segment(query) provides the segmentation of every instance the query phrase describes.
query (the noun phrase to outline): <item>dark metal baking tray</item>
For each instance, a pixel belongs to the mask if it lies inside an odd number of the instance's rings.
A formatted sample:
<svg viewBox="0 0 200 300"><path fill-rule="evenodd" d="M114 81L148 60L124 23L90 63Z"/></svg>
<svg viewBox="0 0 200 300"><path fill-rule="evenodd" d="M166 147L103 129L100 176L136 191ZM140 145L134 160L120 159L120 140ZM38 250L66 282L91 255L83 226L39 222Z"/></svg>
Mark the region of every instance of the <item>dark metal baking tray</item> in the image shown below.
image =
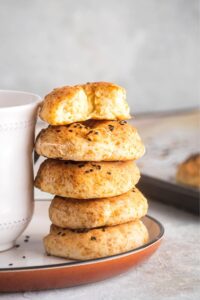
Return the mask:
<svg viewBox="0 0 200 300"><path fill-rule="evenodd" d="M146 175L142 175L140 180L137 186L144 194L146 196L151 199L167 204L172 205L178 208L183 209L192 213L198 215L200 214L200 194L198 189L188 187L171 183L155 178Z"/></svg>

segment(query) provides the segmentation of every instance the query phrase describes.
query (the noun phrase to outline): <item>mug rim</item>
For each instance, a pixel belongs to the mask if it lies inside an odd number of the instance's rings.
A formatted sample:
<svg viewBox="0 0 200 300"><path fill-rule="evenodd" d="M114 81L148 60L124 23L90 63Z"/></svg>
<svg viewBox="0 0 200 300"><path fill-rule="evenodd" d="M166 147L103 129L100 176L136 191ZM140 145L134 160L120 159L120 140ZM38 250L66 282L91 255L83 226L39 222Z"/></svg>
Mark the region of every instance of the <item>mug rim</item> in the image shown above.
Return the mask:
<svg viewBox="0 0 200 300"><path fill-rule="evenodd" d="M27 103L19 105L14 105L10 106L0 107L0 111L5 110L11 110L27 108L29 107L29 108L36 105L37 104L39 104L42 100L41 96L40 96L37 94L29 92L17 90L8 90L0 89L0 94L4 92L4 93L8 93L12 94L16 93L25 95L29 96L33 96L35 98L29 103Z"/></svg>

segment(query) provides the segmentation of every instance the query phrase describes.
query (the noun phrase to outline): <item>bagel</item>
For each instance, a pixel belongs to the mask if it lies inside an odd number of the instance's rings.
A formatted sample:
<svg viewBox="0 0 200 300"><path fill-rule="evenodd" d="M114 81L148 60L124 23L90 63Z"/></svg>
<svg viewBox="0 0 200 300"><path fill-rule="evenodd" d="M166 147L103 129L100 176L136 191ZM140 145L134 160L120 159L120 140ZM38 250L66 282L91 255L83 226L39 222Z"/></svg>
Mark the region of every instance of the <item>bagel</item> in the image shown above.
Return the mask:
<svg viewBox="0 0 200 300"><path fill-rule="evenodd" d="M41 164L35 180L35 186L43 191L64 197L82 199L101 198L117 196L130 190L136 185L139 180L140 176L139 170L133 161L102 162L75 162L47 159Z"/></svg>
<svg viewBox="0 0 200 300"><path fill-rule="evenodd" d="M200 154L198 153L197 153L190 156L182 163L178 166L176 177L177 182L187 185L200 188Z"/></svg>
<svg viewBox="0 0 200 300"><path fill-rule="evenodd" d="M129 107L125 99L126 95L125 89L115 84L106 82L97 82L93 83L88 83L80 85L70 86L66 86L54 89L53 91L46 96L40 106L39 115L42 120L52 125L63 125L83 121L90 119L107 120L117 120L130 119Z"/></svg>
<svg viewBox="0 0 200 300"><path fill-rule="evenodd" d="M65 126L51 126L41 131L36 140L35 149L38 154L49 158L66 160L81 161L105 161L128 160L135 160L141 157L145 151L144 146L136 129L130 125L125 121L102 121L90 120L82 123L76 123Z"/></svg>
<svg viewBox="0 0 200 300"><path fill-rule="evenodd" d="M148 239L148 232L143 222L139 220L114 226L100 228L87 230L84 229L80 230L63 229L51 224L50 234L44 238L44 246L47 253L54 256L62 257L70 259L83 260L93 259L103 257L105 257L125 252L139 247L147 243Z"/></svg>
<svg viewBox="0 0 200 300"><path fill-rule="evenodd" d="M130 191L121 195L113 197L108 198L84 200L65 198L57 196L53 199L49 208L49 215L51 222L59 227L64 228L78 229L83 228L93 228L105 226L111 226L120 224L139 219L145 215L146 215L148 207L147 200L138 189L135 188Z"/></svg>

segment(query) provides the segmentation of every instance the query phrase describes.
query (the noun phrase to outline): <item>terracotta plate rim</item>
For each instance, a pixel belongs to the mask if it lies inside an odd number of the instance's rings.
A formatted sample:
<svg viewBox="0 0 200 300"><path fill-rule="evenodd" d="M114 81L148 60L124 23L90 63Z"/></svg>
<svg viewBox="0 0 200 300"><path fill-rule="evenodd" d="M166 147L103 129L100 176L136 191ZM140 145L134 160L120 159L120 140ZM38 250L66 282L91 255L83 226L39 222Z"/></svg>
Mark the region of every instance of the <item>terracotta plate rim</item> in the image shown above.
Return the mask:
<svg viewBox="0 0 200 300"><path fill-rule="evenodd" d="M164 227L158 220L153 217L149 215L144 216L156 223L159 227L159 233L157 237L153 239L149 242L142 246L132 250L125 252L106 257L99 258L82 261L75 261L63 263L47 265L29 266L24 267L8 268L0 268L0 273L3 272L8 272L25 271L36 270L53 269L64 268L62 267L68 268L76 266L77 266L100 263L100 262L118 259L118 258L131 255L141 251L141 250L145 250L160 241L163 237L165 232Z"/></svg>

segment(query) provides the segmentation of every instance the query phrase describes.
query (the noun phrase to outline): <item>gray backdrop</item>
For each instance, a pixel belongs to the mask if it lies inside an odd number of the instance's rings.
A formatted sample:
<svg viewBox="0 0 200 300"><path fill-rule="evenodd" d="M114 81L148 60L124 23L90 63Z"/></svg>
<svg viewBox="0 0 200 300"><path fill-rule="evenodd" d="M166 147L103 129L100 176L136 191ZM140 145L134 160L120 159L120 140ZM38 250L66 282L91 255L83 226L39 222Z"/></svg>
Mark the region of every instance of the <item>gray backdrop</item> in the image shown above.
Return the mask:
<svg viewBox="0 0 200 300"><path fill-rule="evenodd" d="M0 0L0 89L16 89L32 91L43 95L55 87L70 84L82 83L88 81L112 81L122 85L127 89L128 99L132 112L148 111L198 106L197 83L198 35L198 0L44 0Z"/></svg>

